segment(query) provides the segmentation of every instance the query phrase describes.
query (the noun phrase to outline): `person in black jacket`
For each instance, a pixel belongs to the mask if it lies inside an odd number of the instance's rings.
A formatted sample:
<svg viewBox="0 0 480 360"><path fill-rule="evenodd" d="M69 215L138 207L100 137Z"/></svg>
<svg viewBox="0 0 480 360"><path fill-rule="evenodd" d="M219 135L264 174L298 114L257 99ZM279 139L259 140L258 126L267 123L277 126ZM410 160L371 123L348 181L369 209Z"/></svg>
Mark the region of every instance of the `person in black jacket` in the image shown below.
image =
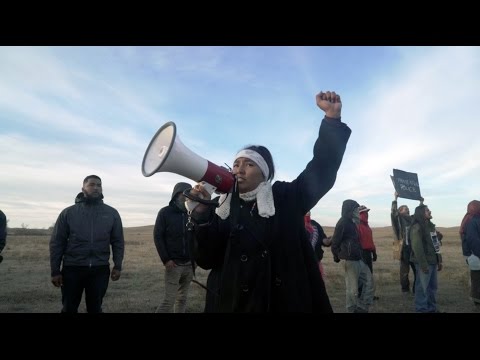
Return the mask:
<svg viewBox="0 0 480 360"><path fill-rule="evenodd" d="M358 231L357 226L360 222L359 205L356 201L349 199L342 203L341 217L337 223L332 238L332 242L331 249L335 262L339 262L344 259L346 295L346 308L348 313L366 313L373 301L373 289L372 274L363 259L363 254ZM357 296L359 287L363 288L361 295Z"/></svg>
<svg viewBox="0 0 480 360"><path fill-rule="evenodd" d="M84 289L85 295L86 308L88 313L102 313L102 303L108 287L109 277L115 282L120 278L124 253L124 241L122 221L117 210L110 206L103 203L102 184L100 177L96 175L88 175L83 182L82 193L78 194L75 200L75 204L63 210L56 221L49 245L50 250L51 282L56 287L61 287L62 295L62 312L77 313ZM112 250L114 266L110 273L110 246Z"/></svg>
<svg viewBox="0 0 480 360"><path fill-rule="evenodd" d="M0 209L0 253L2 252L6 244L7 230L7 222L5 214ZM0 256L0 262L4 261L3 260L3 256L1 254Z"/></svg>
<svg viewBox="0 0 480 360"><path fill-rule="evenodd" d="M165 267L165 272L164 276L165 280L164 295L163 301L155 311L159 313L173 312L178 313L184 313L186 309L187 298L189 289L193 276L193 271L186 228L187 216L185 205L185 197L182 192L193 187L189 183L179 182L174 187L169 205L161 209L158 213L154 229L154 242L161 260Z"/></svg>
<svg viewBox="0 0 480 360"><path fill-rule="evenodd" d="M413 279L412 292L415 293L416 281L416 271L415 264L410 260L411 252L411 245L408 236L411 225L413 221L413 216L411 216L407 205L402 205L397 208L397 200L399 196L398 191L394 193L395 198L392 202L391 211L391 221L394 239L393 246L393 253L394 259L400 260L400 282L402 293L410 293L410 283L409 276L410 268L412 269ZM420 205L423 204L423 197L420 201Z"/></svg>
<svg viewBox="0 0 480 360"><path fill-rule="evenodd" d="M333 312L311 245L306 239L304 215L333 187L351 132L347 125L341 122L341 96L329 91L316 94L316 105L327 114L321 124L317 139L313 148L313 157L296 179L291 182L277 181L271 185L275 172L273 160L270 152L266 147L258 145L247 146L236 154L233 164L234 186L231 192L221 195L215 212L208 211L208 205L200 204L194 209L192 216L196 223L194 230L194 257L199 267L215 272L214 285L218 290L213 303L205 306L215 312L312 312L329 313ZM196 196L200 194L207 200L211 196L202 184L196 184L190 194Z"/></svg>

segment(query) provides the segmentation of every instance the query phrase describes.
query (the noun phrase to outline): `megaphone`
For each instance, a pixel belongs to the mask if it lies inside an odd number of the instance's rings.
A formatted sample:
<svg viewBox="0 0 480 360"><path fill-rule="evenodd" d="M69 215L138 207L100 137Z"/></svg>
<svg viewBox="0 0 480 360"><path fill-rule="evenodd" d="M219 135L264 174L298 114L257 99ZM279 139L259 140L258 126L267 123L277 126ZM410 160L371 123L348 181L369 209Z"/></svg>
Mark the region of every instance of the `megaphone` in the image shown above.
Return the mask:
<svg viewBox="0 0 480 360"><path fill-rule="evenodd" d="M232 189L235 179L233 174L225 168L218 166L198 155L186 147L180 140L177 135L176 126L174 122L167 122L155 134L147 148L142 163L142 172L145 177L149 177L158 172L170 172L178 174L188 178L196 182L205 182L215 187L217 192L222 193L228 193Z"/></svg>

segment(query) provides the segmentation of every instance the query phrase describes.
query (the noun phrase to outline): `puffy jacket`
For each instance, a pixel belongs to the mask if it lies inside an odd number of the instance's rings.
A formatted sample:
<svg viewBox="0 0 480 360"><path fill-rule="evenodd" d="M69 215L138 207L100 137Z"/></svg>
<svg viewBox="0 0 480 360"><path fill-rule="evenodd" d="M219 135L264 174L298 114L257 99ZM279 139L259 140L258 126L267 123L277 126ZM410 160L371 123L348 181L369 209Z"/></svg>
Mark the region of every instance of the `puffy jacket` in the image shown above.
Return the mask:
<svg viewBox="0 0 480 360"><path fill-rule="evenodd" d="M92 266L109 265L111 245L113 256L114 268L121 271L124 254L124 241L122 221L117 210L101 201L89 202L79 194L75 201L75 205L68 207L61 212L56 222L50 242L50 254L51 276L62 274L60 268L63 261L63 266Z"/></svg>

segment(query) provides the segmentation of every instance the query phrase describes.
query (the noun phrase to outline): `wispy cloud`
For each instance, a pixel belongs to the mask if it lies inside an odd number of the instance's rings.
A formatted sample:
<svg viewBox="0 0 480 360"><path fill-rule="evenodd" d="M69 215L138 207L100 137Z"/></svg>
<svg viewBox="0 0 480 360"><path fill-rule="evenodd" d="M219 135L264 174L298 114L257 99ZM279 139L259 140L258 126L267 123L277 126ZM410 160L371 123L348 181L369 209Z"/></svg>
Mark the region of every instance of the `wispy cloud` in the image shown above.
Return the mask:
<svg viewBox="0 0 480 360"><path fill-rule="evenodd" d="M480 176L480 165L476 158L480 111L477 106L480 92L480 49L472 47L126 47L2 47L0 52L0 157L2 164L1 186L3 190L0 206L10 220L10 226L49 227L63 208L72 204L85 176L94 173L102 177L106 202L118 209L126 226L153 225L158 210L169 202L174 183L189 180L172 173L159 173L149 178L142 177L140 167L145 149L157 129L167 121L175 121L180 140L194 152L218 165L231 164L236 151L247 144L263 144L269 147L276 163L278 180L293 180L310 159L323 112L315 106L315 94L321 90L336 90L341 94L344 105L342 118L353 130L335 186L313 209L312 215L324 225L334 225L339 218L342 201L350 197L369 206L371 225L388 226L390 206L394 190L389 178L394 168L418 173L422 194L433 211L435 223L440 226L457 226L463 215L467 203L478 196L474 180ZM417 202L404 200L412 208Z"/></svg>

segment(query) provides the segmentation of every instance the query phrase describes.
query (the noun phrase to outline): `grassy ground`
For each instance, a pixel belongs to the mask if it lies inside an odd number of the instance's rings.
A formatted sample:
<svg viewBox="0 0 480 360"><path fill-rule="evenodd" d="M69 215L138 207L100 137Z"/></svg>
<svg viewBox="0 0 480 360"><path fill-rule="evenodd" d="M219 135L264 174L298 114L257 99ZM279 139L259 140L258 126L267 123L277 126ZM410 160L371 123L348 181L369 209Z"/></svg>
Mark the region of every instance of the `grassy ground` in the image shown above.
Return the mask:
<svg viewBox="0 0 480 360"><path fill-rule="evenodd" d="M48 246L49 235L39 233L35 235L17 235L9 234L6 247L3 252L4 260L0 265L0 313L54 313L60 311L60 290L50 283L50 276ZM116 282L110 282L107 294L104 299L104 311L110 313L152 313L162 300L164 266L160 262L152 237L153 226L125 228L126 252L121 279ZM444 236L442 252L444 261L444 268L439 274L439 286L437 299L440 310L450 313L463 313L480 312L469 299L469 273L462 255L460 242L458 236L458 228L440 228ZM376 295L380 298L370 310L374 313L410 313L414 311L412 295L403 295L400 290L399 279L399 262L392 259L391 241L391 230L387 227L373 229L375 243L377 247L378 261L374 263L374 278L376 282ZM345 312L345 285L342 265L334 263L329 249L327 247L324 258L324 265L326 272L326 285L334 311L340 313ZM202 312L204 304L205 290L192 282L186 311L192 313ZM205 284L208 272L197 268L197 280ZM325 226L326 235L332 235L333 229ZM86 312L83 300L79 311Z"/></svg>

